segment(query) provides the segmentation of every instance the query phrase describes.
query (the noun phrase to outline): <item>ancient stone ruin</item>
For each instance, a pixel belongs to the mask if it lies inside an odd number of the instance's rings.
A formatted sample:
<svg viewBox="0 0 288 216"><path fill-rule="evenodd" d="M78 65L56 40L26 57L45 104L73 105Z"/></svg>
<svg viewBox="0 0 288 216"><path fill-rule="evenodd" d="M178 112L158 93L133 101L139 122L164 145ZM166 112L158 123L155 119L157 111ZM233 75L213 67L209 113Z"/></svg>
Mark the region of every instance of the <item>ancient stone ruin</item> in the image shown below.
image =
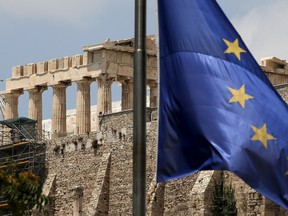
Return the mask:
<svg viewBox="0 0 288 216"><path fill-rule="evenodd" d="M6 81L6 90L1 94L5 96L6 105L5 112L5 119L10 119L18 117L18 97L25 91L29 92L29 118L38 121L37 130L42 132L42 93L48 88L53 88L53 98L51 124L52 139L41 140L45 143L45 174L44 193L54 198L55 202L49 208L50 215L55 215L59 216L68 215L90 216L95 215L132 215L132 147L133 115L132 111L133 99L133 39L116 41L109 41L96 45L84 47L83 54L69 57L14 67L12 71L12 77ZM203 171L182 179L160 184L155 184L155 172L157 136L157 87L158 83L156 46L154 37L147 37L147 84L150 89L150 105L147 109L147 172L146 183L147 215L211 215L209 208L211 201L211 192L214 180L220 176L218 171ZM284 210L256 192L248 186L240 179L229 172L225 172L225 176L235 189L238 211L239 215L288 215ZM288 62L274 57L262 59L261 66L272 83L277 89L283 98L288 102ZM67 125L69 121L66 108L66 88L73 82L77 83L75 135L67 136ZM112 113L111 84L116 81L121 83L121 111ZM91 113L91 94L97 94L97 119L92 126ZM92 82L97 82L98 90L94 93L89 91Z"/></svg>
<svg viewBox="0 0 288 216"><path fill-rule="evenodd" d="M6 81L6 91L1 93L6 97L5 119L9 119L18 117L18 97L25 91L29 91L29 112L28 117L42 123L42 93L48 88L53 88L52 121L52 138L61 137L66 135L66 88L73 82L77 83L76 114L76 126L77 134L83 134L91 131L90 100L90 84L97 81L98 89L95 93L98 97L97 106L97 111L98 115L103 115L112 112L112 107L111 86L113 82L117 82L121 83L122 89L122 98L121 103L122 111L132 109L133 103L133 53L134 51L132 39L118 41L112 42L108 40L102 44L84 47L84 53L80 55L36 63L20 66L12 67L12 77ZM150 106L155 107L157 100L157 62L155 44L155 38L147 37L147 84L150 89ZM42 124L38 124L38 129L42 130Z"/></svg>

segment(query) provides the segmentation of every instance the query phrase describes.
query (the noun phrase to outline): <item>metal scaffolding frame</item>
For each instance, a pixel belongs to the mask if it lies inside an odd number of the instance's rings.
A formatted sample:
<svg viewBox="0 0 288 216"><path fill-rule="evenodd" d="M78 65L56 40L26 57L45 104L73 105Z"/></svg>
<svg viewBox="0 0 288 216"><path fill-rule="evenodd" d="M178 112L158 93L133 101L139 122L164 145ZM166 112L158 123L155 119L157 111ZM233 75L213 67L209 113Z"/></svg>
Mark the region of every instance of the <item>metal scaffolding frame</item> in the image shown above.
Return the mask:
<svg viewBox="0 0 288 216"><path fill-rule="evenodd" d="M5 102L5 97L2 95L0 95L0 112L3 119L4 119L5 108L6 100Z"/></svg>
<svg viewBox="0 0 288 216"><path fill-rule="evenodd" d="M0 121L0 169L4 169L8 166L14 166L17 173L21 173L30 170L34 173L40 177L41 184L43 182L46 174L45 167L45 152L47 140L43 139L46 135L42 130L40 134L37 130L37 121L23 117L11 119ZM7 204L5 201L5 197L0 197L0 215L9 214L7 211Z"/></svg>

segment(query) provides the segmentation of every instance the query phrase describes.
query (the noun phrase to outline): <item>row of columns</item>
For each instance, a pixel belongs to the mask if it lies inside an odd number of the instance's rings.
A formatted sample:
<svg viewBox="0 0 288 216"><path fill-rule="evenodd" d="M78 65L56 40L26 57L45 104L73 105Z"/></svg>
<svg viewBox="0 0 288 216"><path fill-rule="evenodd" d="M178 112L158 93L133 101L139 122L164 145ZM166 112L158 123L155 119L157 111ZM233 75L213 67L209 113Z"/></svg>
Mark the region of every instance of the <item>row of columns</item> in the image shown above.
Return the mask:
<svg viewBox="0 0 288 216"><path fill-rule="evenodd" d="M76 134L83 134L91 131L91 111L90 84L94 81L90 78L84 78L83 80L77 81L76 116ZM51 126L52 138L62 137L66 135L66 89L72 82L64 82L59 84L51 86L53 90L52 121ZM114 78L103 75L97 78L98 89L97 112L98 115L106 114L112 112L112 95L111 88ZM41 133L42 129L42 93L48 88L46 87L38 86L32 89L27 89L29 93L29 107L28 118L38 120L37 128ZM15 91L10 93L5 94L6 103L5 112L5 119L9 119L18 117L18 98L24 91ZM120 81L122 85L122 110L133 109L133 84L132 79L125 79ZM157 84L155 81L147 83L150 88L150 107L155 107L157 104Z"/></svg>

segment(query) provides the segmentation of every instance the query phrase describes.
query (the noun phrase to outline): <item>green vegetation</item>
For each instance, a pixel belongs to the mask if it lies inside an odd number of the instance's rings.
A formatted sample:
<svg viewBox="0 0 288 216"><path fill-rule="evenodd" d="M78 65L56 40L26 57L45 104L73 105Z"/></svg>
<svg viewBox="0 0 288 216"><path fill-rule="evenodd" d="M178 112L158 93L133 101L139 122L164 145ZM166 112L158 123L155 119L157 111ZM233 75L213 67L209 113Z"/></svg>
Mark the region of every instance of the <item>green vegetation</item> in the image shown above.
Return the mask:
<svg viewBox="0 0 288 216"><path fill-rule="evenodd" d="M220 179L217 181L215 181L211 199L212 199L212 203L210 207L210 210L213 216L237 216L237 209L236 205L235 192L231 185L226 185L223 171L222 170Z"/></svg>
<svg viewBox="0 0 288 216"><path fill-rule="evenodd" d="M7 207L13 215L26 215L30 209L34 207L40 211L44 211L45 206L51 203L51 198L42 195L42 188L39 182L39 177L32 172L31 171L27 171L20 173L15 172L15 166L9 166L4 169L0 169L0 192L1 196L5 196L6 201L8 205Z"/></svg>

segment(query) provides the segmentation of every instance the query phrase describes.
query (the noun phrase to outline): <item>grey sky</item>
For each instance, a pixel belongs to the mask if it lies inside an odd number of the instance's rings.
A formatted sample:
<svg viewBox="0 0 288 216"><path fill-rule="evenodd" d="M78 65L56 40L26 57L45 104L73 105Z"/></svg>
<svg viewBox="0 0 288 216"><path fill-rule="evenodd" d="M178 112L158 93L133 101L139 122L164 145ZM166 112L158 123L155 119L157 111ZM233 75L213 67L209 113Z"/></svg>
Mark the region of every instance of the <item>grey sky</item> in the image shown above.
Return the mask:
<svg viewBox="0 0 288 216"><path fill-rule="evenodd" d="M218 2L221 4L222 8L238 31L256 59L259 63L260 58L270 56L275 56L282 59L288 59L288 46L287 42L288 34L288 15L287 11L288 7L288 0L243 0L239 1L233 0L219 0Z"/></svg>
<svg viewBox="0 0 288 216"><path fill-rule="evenodd" d="M1 79L5 80L11 76L11 70L12 66L21 65L68 56L72 56L82 52L82 46L104 42L107 37L113 40L129 38L134 36L134 0L123 0L119 1L103 0L52 0L48 1L38 0L0 0L0 27L1 37L0 44L0 65ZM288 7L288 0L217 0L246 43L246 44L259 63L260 57L274 56L284 59L288 59L287 43L288 33L288 15L287 11ZM155 34L156 30L155 9L155 0L147 0L147 34ZM44 118L50 118L51 112L51 90L44 93ZM28 94L20 95L19 116L27 116L27 108ZM68 108L75 108L75 101L68 101ZM68 87L68 94L75 94L75 86L72 86L70 91ZM92 104L96 104L96 95L91 94ZM5 83L0 83L0 90L5 90ZM92 92L96 92L96 87L92 85Z"/></svg>

